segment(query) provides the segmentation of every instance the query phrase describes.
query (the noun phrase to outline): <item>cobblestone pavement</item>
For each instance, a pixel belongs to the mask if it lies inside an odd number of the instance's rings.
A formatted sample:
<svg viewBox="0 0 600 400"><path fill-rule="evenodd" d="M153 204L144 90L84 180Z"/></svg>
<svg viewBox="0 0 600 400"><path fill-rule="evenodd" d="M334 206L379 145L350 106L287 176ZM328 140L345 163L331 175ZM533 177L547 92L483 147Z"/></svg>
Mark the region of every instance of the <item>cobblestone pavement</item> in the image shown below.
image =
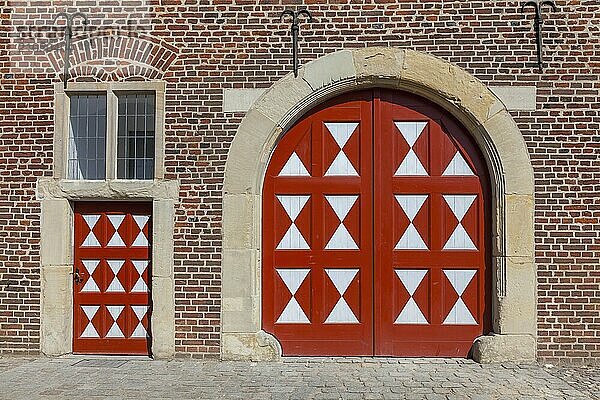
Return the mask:
<svg viewBox="0 0 600 400"><path fill-rule="evenodd" d="M202 361L153 361L137 358L87 358L70 356L50 359L0 358L0 399L7 399L255 399L509 399L599 399L600 367L553 367L537 365L481 365L465 360L417 359L364 359L354 358L332 359L290 359L277 363L257 363Z"/></svg>

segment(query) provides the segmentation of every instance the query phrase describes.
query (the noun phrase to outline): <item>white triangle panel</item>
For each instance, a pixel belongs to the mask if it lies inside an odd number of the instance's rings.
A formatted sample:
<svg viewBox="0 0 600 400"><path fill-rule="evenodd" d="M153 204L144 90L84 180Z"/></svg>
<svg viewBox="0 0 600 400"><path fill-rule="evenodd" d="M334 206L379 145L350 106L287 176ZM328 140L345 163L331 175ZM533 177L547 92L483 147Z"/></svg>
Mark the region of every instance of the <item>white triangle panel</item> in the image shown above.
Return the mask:
<svg viewBox="0 0 600 400"><path fill-rule="evenodd" d="M346 225L340 224L330 239L325 247L326 250L355 250L360 249L356 243L345 226Z"/></svg>
<svg viewBox="0 0 600 400"><path fill-rule="evenodd" d="M121 305L110 305L106 306L114 322L109 330L106 335L106 337L122 338L125 336L116 322L125 306Z"/></svg>
<svg viewBox="0 0 600 400"><path fill-rule="evenodd" d="M278 250L306 250L310 249L310 247L297 227L293 222L290 227L279 243L277 247Z"/></svg>
<svg viewBox="0 0 600 400"><path fill-rule="evenodd" d="M131 335L131 337L136 338L143 338L148 337L147 331L146 330L141 322L140 321L134 330Z"/></svg>
<svg viewBox="0 0 600 400"><path fill-rule="evenodd" d="M300 306L296 299L292 297L279 317L275 323L310 323L308 318Z"/></svg>
<svg viewBox="0 0 600 400"><path fill-rule="evenodd" d="M141 276L136 282L132 289L131 288L131 292L147 292L148 290L148 288L143 278Z"/></svg>
<svg viewBox="0 0 600 400"><path fill-rule="evenodd" d="M106 292L125 292L125 290L117 276L121 269L124 264L124 260L107 260L107 262L112 271L114 275L113 279L106 290Z"/></svg>
<svg viewBox="0 0 600 400"><path fill-rule="evenodd" d="M457 151L453 158L442 174L442 176L473 176L474 174L470 167L460 153Z"/></svg>
<svg viewBox="0 0 600 400"><path fill-rule="evenodd" d="M418 122L412 121L404 122L400 122L396 121L395 124L397 128L409 145L412 148L420 136L427 125L427 122Z"/></svg>
<svg viewBox="0 0 600 400"><path fill-rule="evenodd" d="M93 274L99 264L99 260L82 260L83 265L86 270L89 277L85 284L81 290L81 292L100 292L99 288L93 277Z"/></svg>
<svg viewBox="0 0 600 400"><path fill-rule="evenodd" d="M424 250L428 249L428 247L415 227L411 222L410 224L396 245L394 250Z"/></svg>
<svg viewBox="0 0 600 400"><path fill-rule="evenodd" d="M147 260L131 260L132 263L137 272L141 275L146 269L148 265L149 261Z"/></svg>
<svg viewBox="0 0 600 400"><path fill-rule="evenodd" d="M357 318L343 297L340 298L325 321L324 323L335 323L354 324L359 323Z"/></svg>
<svg viewBox="0 0 600 400"><path fill-rule="evenodd" d="M427 176L429 175L425 168L417 156L415 152L411 149L402 161L400 165L395 173L395 176Z"/></svg>
<svg viewBox="0 0 600 400"><path fill-rule="evenodd" d="M340 151L326 172L324 176L360 176L356 170L344 152Z"/></svg>
<svg viewBox="0 0 600 400"><path fill-rule="evenodd" d="M462 296L466 288L472 280L475 275L477 271L475 270L444 270L444 273L455 290L458 295Z"/></svg>
<svg viewBox="0 0 600 400"><path fill-rule="evenodd" d="M106 247L125 247L125 244L120 235L118 231L121 225L125 218L125 215L109 214L107 216L111 224L115 230Z"/></svg>
<svg viewBox="0 0 600 400"><path fill-rule="evenodd" d="M350 122L352 123L336 123L328 122L324 124L340 148L342 149L358 126L358 123Z"/></svg>
<svg viewBox="0 0 600 400"><path fill-rule="evenodd" d="M102 246L98 240L93 231L94 228L100 218L100 215L82 215L90 231L84 240L81 246L84 247L97 247Z"/></svg>
<svg viewBox="0 0 600 400"><path fill-rule="evenodd" d="M82 333L80 337L85 338L99 338L99 335L97 331L91 322L90 321Z"/></svg>
<svg viewBox="0 0 600 400"><path fill-rule="evenodd" d="M310 197L309 195L277 195L277 197L287 214L292 221L295 221L298 216L308 201Z"/></svg>
<svg viewBox="0 0 600 400"><path fill-rule="evenodd" d="M301 285L306 278L310 271L310 269L276 269L277 272L288 289L293 297Z"/></svg>
<svg viewBox="0 0 600 400"><path fill-rule="evenodd" d="M327 201L331 206L339 220L343 221L346 217L358 198L358 195L346 196L338 196L332 195L330 196L325 196Z"/></svg>
<svg viewBox="0 0 600 400"><path fill-rule="evenodd" d="M460 222L451 235L446 243L443 248L445 250L477 250L475 245L461 223Z"/></svg>
<svg viewBox="0 0 600 400"><path fill-rule="evenodd" d="M96 314L100 306L81 306L81 307L89 321L85 328L80 337L89 338L98 338L99 334L93 325L92 320Z"/></svg>
<svg viewBox="0 0 600 400"><path fill-rule="evenodd" d="M477 325L476 320L468 309L463 300L459 297L457 301L442 324L446 325Z"/></svg>
<svg viewBox="0 0 600 400"><path fill-rule="evenodd" d="M412 222L420 210L427 199L429 195L396 195L395 197L397 201L411 222Z"/></svg>
<svg viewBox="0 0 600 400"><path fill-rule="evenodd" d="M278 176L310 176L310 175L304 164L299 157L296 152L294 152L283 167Z"/></svg>
<svg viewBox="0 0 600 400"><path fill-rule="evenodd" d="M415 270L399 269L394 270L401 281L411 297L413 296L416 290L419 286L427 273L427 270Z"/></svg>
<svg viewBox="0 0 600 400"><path fill-rule="evenodd" d="M343 296L347 289L358 273L359 269L325 269L326 274L327 274L338 291L341 296Z"/></svg>
<svg viewBox="0 0 600 400"><path fill-rule="evenodd" d="M443 195L444 199L456 217L458 221L462 221L465 215L475 200L477 196L475 195Z"/></svg>
<svg viewBox="0 0 600 400"><path fill-rule="evenodd" d="M132 247L147 247L149 244L148 239L144 233L143 229L148 222L151 216L145 215L134 215L133 217L140 231L132 244Z"/></svg>
<svg viewBox="0 0 600 400"><path fill-rule="evenodd" d="M427 320L418 306L412 297L411 297L396 319L394 324L428 324Z"/></svg>
<svg viewBox="0 0 600 400"><path fill-rule="evenodd" d="M139 321L141 321L147 312L149 307L146 305L132 305L131 307Z"/></svg>

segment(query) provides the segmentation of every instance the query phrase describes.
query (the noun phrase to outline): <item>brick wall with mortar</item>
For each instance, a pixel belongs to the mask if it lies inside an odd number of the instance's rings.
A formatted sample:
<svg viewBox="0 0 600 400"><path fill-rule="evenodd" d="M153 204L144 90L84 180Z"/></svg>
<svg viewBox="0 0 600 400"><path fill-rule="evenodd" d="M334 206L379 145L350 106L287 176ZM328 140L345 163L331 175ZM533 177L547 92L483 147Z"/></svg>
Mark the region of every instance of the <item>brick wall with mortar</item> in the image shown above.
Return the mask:
<svg viewBox="0 0 600 400"><path fill-rule="evenodd" d="M52 177L53 83L58 82L62 65L59 39L55 48L25 49L18 47L18 25L51 26L58 11L82 11L88 15L91 27L111 29L109 34L96 33L93 44L82 36L75 38L72 72L76 81L163 79L167 82L166 115L166 178L181 180L181 201L177 204L175 236L176 322L176 351L180 357L216 357L219 352L222 179L229 146L244 113L222 113L223 88L266 88L290 71L291 49L287 23L278 23L281 10L305 4L316 20L301 27L300 55L304 62L341 49L371 46L398 46L429 53L462 67L490 86L537 85L537 110L512 112L527 142L536 177L536 261L538 269L538 357L550 361L582 362L600 359L600 113L600 8L596 1L557 0L558 12L546 14L544 41L548 68L540 74L535 67L535 42L532 29L532 15L522 13L518 1L297 1L165 0L100 2L94 1L10 1L0 8L0 271L0 353L35 353L39 351L39 240L40 206L34 191L38 177ZM135 29L127 29L127 17L140 14L146 20ZM135 38L136 45L114 37Z"/></svg>

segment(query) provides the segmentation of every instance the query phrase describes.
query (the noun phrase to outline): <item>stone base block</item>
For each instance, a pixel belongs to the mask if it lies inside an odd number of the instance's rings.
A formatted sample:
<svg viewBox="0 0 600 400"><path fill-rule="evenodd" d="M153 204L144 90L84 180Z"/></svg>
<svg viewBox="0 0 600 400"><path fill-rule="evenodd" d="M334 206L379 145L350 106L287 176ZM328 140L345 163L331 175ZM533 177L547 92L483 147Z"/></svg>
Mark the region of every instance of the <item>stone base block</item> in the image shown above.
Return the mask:
<svg viewBox="0 0 600 400"><path fill-rule="evenodd" d="M491 334L493 335L483 336L476 339L473 345L472 352L473 361L486 364L491 363L518 362L536 362L536 342L535 337L528 335L507 335Z"/></svg>
<svg viewBox="0 0 600 400"><path fill-rule="evenodd" d="M281 345L275 337L263 331L252 334L240 333L222 333L222 350L221 355L223 360L240 361L280 361L282 353Z"/></svg>

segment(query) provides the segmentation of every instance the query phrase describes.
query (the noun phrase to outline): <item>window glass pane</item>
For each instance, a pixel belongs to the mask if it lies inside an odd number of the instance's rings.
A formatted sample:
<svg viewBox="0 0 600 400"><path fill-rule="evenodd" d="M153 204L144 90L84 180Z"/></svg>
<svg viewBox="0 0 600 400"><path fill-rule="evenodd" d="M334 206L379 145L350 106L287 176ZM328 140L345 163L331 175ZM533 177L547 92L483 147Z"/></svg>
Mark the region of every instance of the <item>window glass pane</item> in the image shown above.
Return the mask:
<svg viewBox="0 0 600 400"><path fill-rule="evenodd" d="M155 128L155 93L128 93L118 95L119 107L117 149L117 179L154 179L154 163L155 151L154 146Z"/></svg>
<svg viewBox="0 0 600 400"><path fill-rule="evenodd" d="M70 114L67 173L69 179L101 180L105 178L105 162L106 114L106 94L78 94L70 96Z"/></svg>

